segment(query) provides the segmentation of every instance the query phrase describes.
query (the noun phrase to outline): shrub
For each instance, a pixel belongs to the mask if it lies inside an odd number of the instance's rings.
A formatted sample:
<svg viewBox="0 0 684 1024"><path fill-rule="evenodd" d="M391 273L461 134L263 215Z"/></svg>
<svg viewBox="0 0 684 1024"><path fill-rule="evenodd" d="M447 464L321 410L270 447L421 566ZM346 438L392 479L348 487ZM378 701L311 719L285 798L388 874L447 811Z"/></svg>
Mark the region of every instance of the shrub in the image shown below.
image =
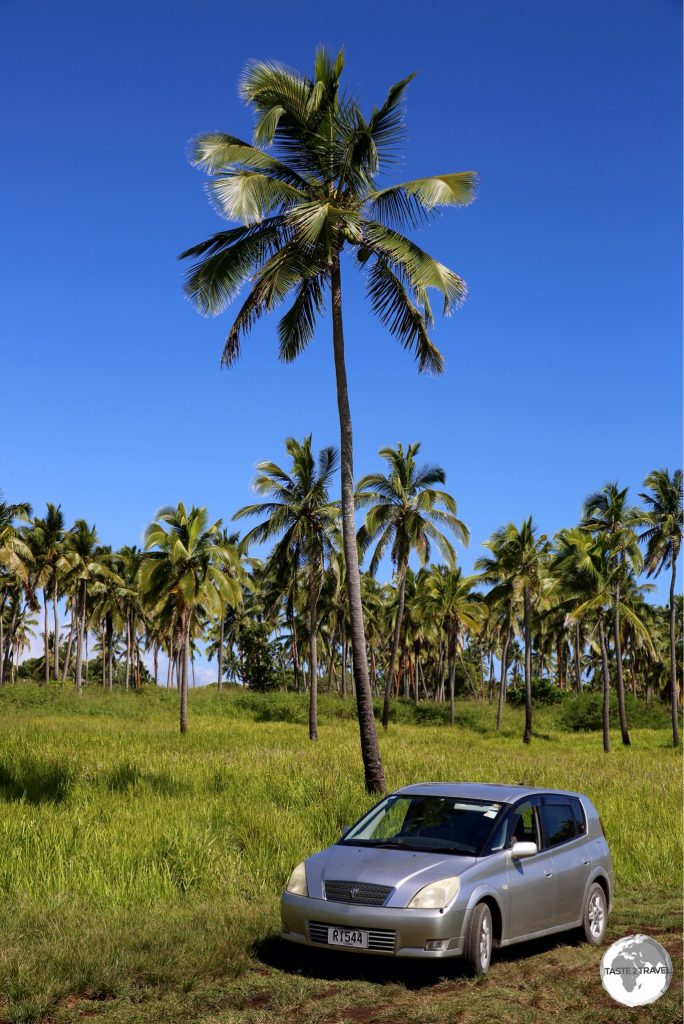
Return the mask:
<svg viewBox="0 0 684 1024"><path fill-rule="evenodd" d="M547 679L532 679L532 699L533 705L548 705L560 703L565 693ZM525 685L522 683L508 690L507 699L514 707L524 706L525 701Z"/></svg>
<svg viewBox="0 0 684 1024"><path fill-rule="evenodd" d="M601 692L595 691L576 695L574 699L565 701L559 715L559 723L563 729L574 732L585 731L598 731L602 730L603 714L603 697ZM624 695L628 724L635 728L669 728L670 720L667 708L658 702L647 703L628 693ZM610 699L610 719L611 727L615 727L618 722L617 697L611 692Z"/></svg>

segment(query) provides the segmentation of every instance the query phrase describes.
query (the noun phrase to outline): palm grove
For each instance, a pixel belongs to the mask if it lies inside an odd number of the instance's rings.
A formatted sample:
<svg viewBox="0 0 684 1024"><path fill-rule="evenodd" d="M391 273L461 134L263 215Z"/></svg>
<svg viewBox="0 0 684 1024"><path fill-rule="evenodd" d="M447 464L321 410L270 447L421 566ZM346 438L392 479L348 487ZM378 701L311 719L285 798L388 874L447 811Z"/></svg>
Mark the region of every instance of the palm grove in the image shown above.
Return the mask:
<svg viewBox="0 0 684 1024"><path fill-rule="evenodd" d="M243 537L208 521L205 508L164 508L146 531L144 548L106 549L85 520L66 530L58 507L50 505L44 518L32 517L28 506L2 504L0 527L0 680L12 679L42 605L43 680L73 678L77 690L96 674L102 685L140 686L148 673L141 652L149 652L156 682L160 651L166 655L168 684L180 687L181 731L187 729L187 690L195 650L204 643L217 659L219 690L224 678L238 678L252 688L287 684L310 692L310 738L317 738L316 694L319 686L355 695L366 784L371 792L385 789L375 727L373 694L382 699L385 727L393 698L449 700L452 722L457 684L474 696L497 694L497 727L509 680L521 667L526 713L524 740L532 739L532 681L553 675L558 688L600 686L604 695L604 746L609 749L608 719L610 688L615 690L623 743L629 743L624 688L648 695L666 690L672 706L673 739L678 742L675 572L682 531L681 472L655 471L647 479L640 509L629 504L627 492L612 484L587 500L581 524L547 539L531 520L497 530L469 578L457 569L454 543L469 541L441 467L418 464L419 444L382 449L386 469L355 480L343 319L342 264L362 270L371 311L415 358L419 372L442 373L444 359L428 333L434 325L430 289L440 297L444 316L458 307L467 293L463 279L416 245L406 234L442 207L467 205L475 196L474 172L440 174L383 187L378 179L393 168L404 133L403 99L410 77L397 83L368 117L340 84L344 58L317 51L312 78L275 63L251 62L243 73L239 91L256 116L252 143L216 131L194 140L191 161L209 175L208 190L217 212L236 224L181 253L190 263L185 291L201 313L218 315L248 286L222 351L226 367L239 357L242 340L261 316L287 303L277 326L281 359L292 362L312 340L329 298L340 430L340 444L313 454L311 438L286 441L287 465L260 463L255 488L263 500L238 511L235 519L259 519ZM646 604L641 571L653 576L666 567L672 574L669 610ZM381 585L374 575L384 555L392 561L395 583ZM265 560L249 556L252 541L275 543ZM70 616L64 645L58 616L65 601ZM341 495L331 494L339 467ZM96 648L96 667L88 654L90 637ZM357 533L357 509L366 513ZM359 568L370 552L368 572Z"/></svg>
<svg viewBox="0 0 684 1024"><path fill-rule="evenodd" d="M682 534L682 473L659 470L647 475L639 506L629 505L627 491L612 483L587 498L580 523L547 538L530 519L501 527L483 545L487 553L475 561L475 573L466 577L458 566L454 542L467 543L469 534L449 491L441 467L417 462L420 444L382 448L385 471L363 476L354 494L365 514L355 540L360 560L368 553L368 569L359 574L370 688L384 726L388 724L393 700L447 702L453 724L456 696L493 703L492 728L500 728L502 704L512 697L525 705L525 743L532 739L533 696L551 687L559 696L595 690L603 694L603 749L610 750L609 713L612 693L623 744L630 744L624 694L671 704L673 741L678 743L681 667L681 599L676 594L676 569ZM331 494L339 458L333 446L315 453L310 438L285 441L285 460L259 462L254 488L263 500L237 510L234 520L258 520L244 536L209 522L205 508L164 507L146 530L143 550L129 545L116 551L100 543L95 527L79 519L67 530L59 507L48 504L45 516L33 516L29 505L0 503L0 679L32 678L43 684L71 681L79 693L84 685L137 689L147 682L179 689L181 732L187 730L187 695L196 655L205 653L216 663L219 693L226 679L257 690L292 689L309 694L309 735L318 738L317 691L354 697L357 685L351 667L353 638L340 525L340 501ZM669 574L670 601L664 608L647 602L648 579L664 570ZM42 641L42 657L21 661L34 636ZM376 579L384 555L394 568L392 583ZM250 544L274 542L265 557L250 556Z"/></svg>

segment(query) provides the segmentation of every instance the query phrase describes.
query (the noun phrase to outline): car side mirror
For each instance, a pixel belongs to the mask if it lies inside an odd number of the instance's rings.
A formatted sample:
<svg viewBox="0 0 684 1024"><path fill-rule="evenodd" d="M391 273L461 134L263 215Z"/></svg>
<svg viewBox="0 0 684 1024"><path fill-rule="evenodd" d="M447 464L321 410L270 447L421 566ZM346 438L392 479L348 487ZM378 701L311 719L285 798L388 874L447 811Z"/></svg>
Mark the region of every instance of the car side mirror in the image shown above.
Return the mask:
<svg viewBox="0 0 684 1024"><path fill-rule="evenodd" d="M515 842L511 848L511 857L516 860L531 857L537 854L538 850L537 844L533 842Z"/></svg>

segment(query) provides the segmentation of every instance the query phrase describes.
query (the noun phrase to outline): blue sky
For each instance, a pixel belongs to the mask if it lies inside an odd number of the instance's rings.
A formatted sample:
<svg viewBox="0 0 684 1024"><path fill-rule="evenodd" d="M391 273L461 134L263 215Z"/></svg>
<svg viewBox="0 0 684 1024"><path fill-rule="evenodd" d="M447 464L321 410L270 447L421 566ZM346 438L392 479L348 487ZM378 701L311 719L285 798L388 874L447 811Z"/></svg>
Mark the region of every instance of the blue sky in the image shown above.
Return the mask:
<svg viewBox="0 0 684 1024"><path fill-rule="evenodd" d="M548 532L575 522L585 495L611 478L637 491L650 468L681 463L681 8L677 0L489 0L453 3L437 17L433 8L347 2L343 16L319 3L241 5L213 2L39 2L0 0L0 47L5 139L0 195L5 253L0 320L3 386L0 486L8 500L60 501L67 517L96 521L103 543L134 543L159 506L182 499L225 519L248 500L256 460L281 457L283 437L313 432L315 445L337 443L337 424L329 324L325 319L311 349L293 366L277 362L276 319L266 320L252 333L238 367L221 372L218 360L231 317L203 320L182 296L178 252L223 226L203 195L203 176L187 164L186 147L193 134L217 128L248 137L252 122L237 94L237 78L248 58L272 58L309 70L317 43L347 49L346 81L367 107L382 100L389 85L415 70L407 106L408 136L400 179L469 168L480 171L480 198L466 211L449 211L415 237L469 282L466 306L433 332L448 361L443 378L425 379L366 309L361 279L345 273L346 335L358 474L380 468L376 450L389 443L421 439L426 459L442 464L473 538L465 568L494 527L532 514Z"/></svg>

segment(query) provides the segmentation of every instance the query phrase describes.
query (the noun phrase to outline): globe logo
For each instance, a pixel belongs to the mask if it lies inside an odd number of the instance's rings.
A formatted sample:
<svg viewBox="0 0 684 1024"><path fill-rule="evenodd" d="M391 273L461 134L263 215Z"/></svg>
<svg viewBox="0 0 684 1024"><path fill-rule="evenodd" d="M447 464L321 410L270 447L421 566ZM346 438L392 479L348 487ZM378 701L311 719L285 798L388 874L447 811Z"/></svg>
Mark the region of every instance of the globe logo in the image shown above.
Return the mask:
<svg viewBox="0 0 684 1024"><path fill-rule="evenodd" d="M638 934L625 937L612 944L603 955L600 968L601 982L608 993L616 1002L629 1007L643 1006L654 1002L667 991L672 977L672 962L667 950L656 940L646 935Z"/></svg>

